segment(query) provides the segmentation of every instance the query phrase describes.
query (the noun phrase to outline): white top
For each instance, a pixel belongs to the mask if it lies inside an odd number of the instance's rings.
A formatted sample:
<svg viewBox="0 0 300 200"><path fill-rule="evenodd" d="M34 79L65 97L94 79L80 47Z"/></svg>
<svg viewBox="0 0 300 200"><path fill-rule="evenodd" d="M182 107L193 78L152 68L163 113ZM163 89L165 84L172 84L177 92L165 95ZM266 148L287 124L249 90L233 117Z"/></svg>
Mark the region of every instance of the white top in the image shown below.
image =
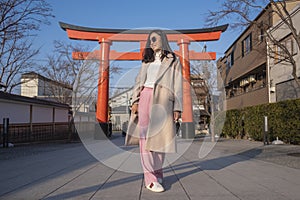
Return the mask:
<svg viewBox="0 0 300 200"><path fill-rule="evenodd" d="M155 52L155 59L149 66L147 70L147 76L146 80L144 84L144 87L152 88L154 87L154 83L155 83L158 72L161 65L161 59L160 61L161 52L157 52L156 54Z"/></svg>

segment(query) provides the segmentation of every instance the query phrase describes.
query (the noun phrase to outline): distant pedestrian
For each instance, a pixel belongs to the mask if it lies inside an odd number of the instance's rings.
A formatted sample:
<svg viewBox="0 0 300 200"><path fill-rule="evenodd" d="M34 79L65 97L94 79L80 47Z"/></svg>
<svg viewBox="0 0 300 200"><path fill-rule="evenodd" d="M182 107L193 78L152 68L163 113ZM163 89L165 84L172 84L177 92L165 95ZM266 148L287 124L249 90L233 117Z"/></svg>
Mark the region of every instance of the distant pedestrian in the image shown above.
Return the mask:
<svg viewBox="0 0 300 200"><path fill-rule="evenodd" d="M164 192L163 184L163 172L162 168L165 156L165 153L174 153L176 148L175 143L176 128L175 123L180 117L182 110L182 80L181 65L179 60L171 49L165 33L161 30L152 30L148 36L146 45L143 54L142 66L136 78L135 86L132 97L132 110L125 142L126 145L139 144L140 148L141 161L144 173L145 187L154 192Z"/></svg>

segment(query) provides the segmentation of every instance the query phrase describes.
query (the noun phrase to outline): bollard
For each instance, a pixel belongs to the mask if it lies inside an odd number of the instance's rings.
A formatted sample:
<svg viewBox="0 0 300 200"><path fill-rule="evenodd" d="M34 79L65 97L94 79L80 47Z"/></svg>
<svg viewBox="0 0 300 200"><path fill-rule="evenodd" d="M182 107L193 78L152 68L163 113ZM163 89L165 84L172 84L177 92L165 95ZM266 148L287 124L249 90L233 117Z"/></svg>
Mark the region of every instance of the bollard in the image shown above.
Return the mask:
<svg viewBox="0 0 300 200"><path fill-rule="evenodd" d="M9 144L9 139L8 134L9 136L8 132L9 134L9 118L3 118L3 146L4 148L8 148Z"/></svg>
<svg viewBox="0 0 300 200"><path fill-rule="evenodd" d="M264 116L264 128L263 139L264 145L269 145L268 132L268 117L266 116Z"/></svg>

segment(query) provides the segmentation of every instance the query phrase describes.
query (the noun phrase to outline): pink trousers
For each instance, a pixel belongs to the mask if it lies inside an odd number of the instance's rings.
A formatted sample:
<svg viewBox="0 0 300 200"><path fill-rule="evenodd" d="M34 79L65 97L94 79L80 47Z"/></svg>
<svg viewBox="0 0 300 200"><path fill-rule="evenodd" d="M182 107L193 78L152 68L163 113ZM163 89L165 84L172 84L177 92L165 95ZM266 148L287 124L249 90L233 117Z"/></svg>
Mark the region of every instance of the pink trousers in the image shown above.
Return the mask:
<svg viewBox="0 0 300 200"><path fill-rule="evenodd" d="M157 182L157 178L163 178L163 172L162 168L165 156L165 153L149 151L145 149L145 146L147 138L146 134L147 132L149 123L152 104L152 93L153 89L151 88L144 88L141 93L140 96L138 112L139 117L140 139L139 143L140 149L141 163L143 168L145 185L148 185L153 182Z"/></svg>

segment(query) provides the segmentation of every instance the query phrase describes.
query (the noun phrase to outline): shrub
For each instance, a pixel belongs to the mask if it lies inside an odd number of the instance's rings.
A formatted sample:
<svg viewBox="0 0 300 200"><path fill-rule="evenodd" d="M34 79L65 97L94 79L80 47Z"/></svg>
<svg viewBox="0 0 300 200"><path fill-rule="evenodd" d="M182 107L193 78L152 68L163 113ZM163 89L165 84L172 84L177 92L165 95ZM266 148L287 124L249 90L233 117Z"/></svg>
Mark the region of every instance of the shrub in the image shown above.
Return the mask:
<svg viewBox="0 0 300 200"><path fill-rule="evenodd" d="M300 144L300 98L295 100L288 100L275 103L259 105L258 106L248 107L242 109L236 110L229 110L226 114L226 118L222 132L222 136L227 137L234 138L238 138L249 137L255 140L259 141L263 141L264 120L264 116L268 116L268 130L270 141L274 141L277 137L286 143L293 144Z"/></svg>

